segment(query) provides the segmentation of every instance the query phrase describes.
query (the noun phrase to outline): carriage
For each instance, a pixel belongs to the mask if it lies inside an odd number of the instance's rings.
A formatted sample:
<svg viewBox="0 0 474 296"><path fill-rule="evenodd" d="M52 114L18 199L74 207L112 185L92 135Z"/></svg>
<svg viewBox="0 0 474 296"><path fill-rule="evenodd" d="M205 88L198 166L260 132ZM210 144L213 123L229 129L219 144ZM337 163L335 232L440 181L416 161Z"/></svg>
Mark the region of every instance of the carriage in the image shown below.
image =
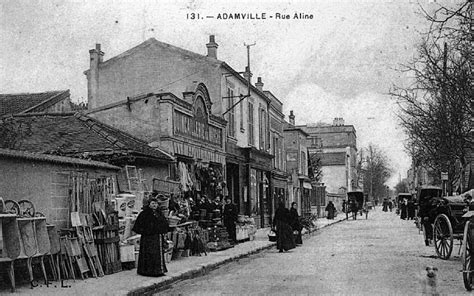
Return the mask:
<svg viewBox="0 0 474 296"><path fill-rule="evenodd" d="M366 197L363 192L359 191L348 191L347 194L346 218L347 219L348 219L350 211L354 220L357 219L357 214L363 215L364 213L367 220L368 216L368 208L366 202ZM350 207L354 204L354 208Z"/></svg>
<svg viewBox="0 0 474 296"><path fill-rule="evenodd" d="M474 203L465 200L464 195L441 197L442 189L435 187L423 188L418 192L418 203L420 207L420 216L426 217L432 225L432 232L436 252L439 258L446 260L450 258L453 248L454 239L462 240L464 236L466 222L467 218L465 215L468 211L474 211ZM425 235L425 239L429 239L430 231L424 229Z"/></svg>

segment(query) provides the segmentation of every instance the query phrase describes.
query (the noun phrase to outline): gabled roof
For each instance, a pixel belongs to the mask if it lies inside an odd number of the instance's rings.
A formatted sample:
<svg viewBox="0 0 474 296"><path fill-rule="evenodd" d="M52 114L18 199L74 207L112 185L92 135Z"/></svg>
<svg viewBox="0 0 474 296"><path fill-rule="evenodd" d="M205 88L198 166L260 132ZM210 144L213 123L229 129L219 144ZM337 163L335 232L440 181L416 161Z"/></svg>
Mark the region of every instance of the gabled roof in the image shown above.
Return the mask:
<svg viewBox="0 0 474 296"><path fill-rule="evenodd" d="M224 62L219 60L212 58L196 53L187 50L164 42L159 41L154 38L149 38L149 39L134 47L124 52L101 63L99 65L100 68L106 67L119 61L135 54L139 52L143 49L150 46L154 46L158 47L163 50L165 50L177 52L184 56L184 57L202 61L213 64L218 65ZM83 73L87 74L89 70L87 70Z"/></svg>
<svg viewBox="0 0 474 296"><path fill-rule="evenodd" d="M116 170L120 170L120 167L114 166L107 163L96 161L68 157L31 152L7 149L0 148L0 158L9 158L18 159L33 160L45 162L64 164L70 164L78 166L92 167L109 169Z"/></svg>
<svg viewBox="0 0 474 296"><path fill-rule="evenodd" d="M7 94L0 94L0 117L7 115L14 114L20 114L30 112L37 112L41 111L43 105L50 105L56 103L56 102L69 97L69 90L61 90L59 91L52 91L37 93L29 93Z"/></svg>
<svg viewBox="0 0 474 296"><path fill-rule="evenodd" d="M83 158L100 159L105 156L118 155L125 155L142 156L165 161L175 161L172 156L161 150L151 147L145 142L121 131L80 113L64 113L62 114L33 114L17 115L0 121L0 148L5 148L33 152Z"/></svg>
<svg viewBox="0 0 474 296"><path fill-rule="evenodd" d="M163 50L171 51L176 52L182 55L184 59L194 59L192 60L208 63L215 66L220 66L228 71L243 83L247 85L247 80L229 65L225 62L200 54L163 42L159 41L154 38L149 38L149 39L134 47L126 51L99 64L99 68L104 68L109 66L121 60L133 55L150 46L155 46ZM270 102L270 99L261 91L257 89L254 85L250 85L251 90L263 97L266 101ZM87 75L90 69L83 72Z"/></svg>

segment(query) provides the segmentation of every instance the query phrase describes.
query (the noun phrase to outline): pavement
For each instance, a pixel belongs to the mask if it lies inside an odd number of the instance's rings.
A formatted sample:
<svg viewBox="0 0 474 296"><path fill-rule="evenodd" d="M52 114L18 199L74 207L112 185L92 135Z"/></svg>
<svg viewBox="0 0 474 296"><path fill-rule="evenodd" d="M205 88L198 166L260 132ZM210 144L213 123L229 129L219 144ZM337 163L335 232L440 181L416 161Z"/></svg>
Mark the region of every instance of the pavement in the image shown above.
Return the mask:
<svg viewBox="0 0 474 296"><path fill-rule="evenodd" d="M90 278L83 280L67 280L62 283L56 282L52 282L47 286L40 282L40 285L34 288L30 288L29 285L22 285L18 287L15 293L9 293L5 290L0 290L0 294L15 295L139 295L150 294L163 289L176 282L203 275L216 268L222 265L230 262L274 247L277 243L269 241L267 235L270 229L268 228L258 229L254 240L240 243L232 248L216 252L210 252L206 255L185 257L174 260L167 264L168 272L164 277L149 277L141 276L136 274L136 269L126 270L113 274L98 278ZM303 240L313 233L320 229L345 220L345 215L339 214L335 219L331 220L324 218L320 218L315 222L315 226L310 233L306 233L303 237Z"/></svg>

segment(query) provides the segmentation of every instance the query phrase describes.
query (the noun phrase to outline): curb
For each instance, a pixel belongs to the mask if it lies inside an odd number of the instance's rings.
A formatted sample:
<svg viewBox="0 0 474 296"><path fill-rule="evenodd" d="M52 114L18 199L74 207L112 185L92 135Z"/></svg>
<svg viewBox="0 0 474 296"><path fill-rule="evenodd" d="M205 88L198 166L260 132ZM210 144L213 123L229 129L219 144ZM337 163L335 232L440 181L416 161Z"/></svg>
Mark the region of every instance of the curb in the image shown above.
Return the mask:
<svg viewBox="0 0 474 296"><path fill-rule="evenodd" d="M158 292L163 291L171 287L171 285L177 282L201 276L205 275L221 266L239 259L244 258L257 253L270 249L277 244L273 242L265 246L260 247L238 255L223 259L222 261L216 262L209 264L202 264L192 270L190 270L176 276L171 277L161 282L143 287L137 288L133 290L125 294L131 296L146 295L151 295ZM312 236L312 234L323 228L333 225L346 220L346 218L344 219L335 221L332 223L327 224L315 229L308 233L304 236Z"/></svg>

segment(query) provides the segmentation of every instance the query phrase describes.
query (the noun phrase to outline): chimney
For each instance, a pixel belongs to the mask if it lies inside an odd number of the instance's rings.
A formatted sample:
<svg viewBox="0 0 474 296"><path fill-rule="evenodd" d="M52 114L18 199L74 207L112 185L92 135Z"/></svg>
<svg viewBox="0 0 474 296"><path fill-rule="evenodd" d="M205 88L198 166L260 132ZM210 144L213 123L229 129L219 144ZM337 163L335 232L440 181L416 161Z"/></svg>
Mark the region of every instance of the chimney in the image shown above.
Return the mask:
<svg viewBox="0 0 474 296"><path fill-rule="evenodd" d="M289 123L294 126L295 124L295 117L293 113L293 110L290 111L289 119Z"/></svg>
<svg viewBox="0 0 474 296"><path fill-rule="evenodd" d="M99 64L102 63L104 54L101 50L101 45L97 43L95 49L89 50L90 56L90 67L89 72L87 76L88 82L88 109L90 110L96 108L98 105L98 101L99 79Z"/></svg>
<svg viewBox="0 0 474 296"><path fill-rule="evenodd" d="M251 79L253 75L250 71L249 67L247 66L246 65L245 71L243 75L246 80L249 81L250 81L250 85L251 83Z"/></svg>
<svg viewBox="0 0 474 296"><path fill-rule="evenodd" d="M218 45L215 41L215 37L214 35L210 35L209 38L209 43L206 44L206 46L208 50L207 56L211 58L217 59L217 51Z"/></svg>
<svg viewBox="0 0 474 296"><path fill-rule="evenodd" d="M261 79L261 77L259 77L258 76L257 81L255 84L256 88L261 91L263 91L263 88L264 84Z"/></svg>
<svg viewBox="0 0 474 296"><path fill-rule="evenodd" d="M338 118L340 119L339 122L341 126L344 126L345 123L343 118Z"/></svg>

